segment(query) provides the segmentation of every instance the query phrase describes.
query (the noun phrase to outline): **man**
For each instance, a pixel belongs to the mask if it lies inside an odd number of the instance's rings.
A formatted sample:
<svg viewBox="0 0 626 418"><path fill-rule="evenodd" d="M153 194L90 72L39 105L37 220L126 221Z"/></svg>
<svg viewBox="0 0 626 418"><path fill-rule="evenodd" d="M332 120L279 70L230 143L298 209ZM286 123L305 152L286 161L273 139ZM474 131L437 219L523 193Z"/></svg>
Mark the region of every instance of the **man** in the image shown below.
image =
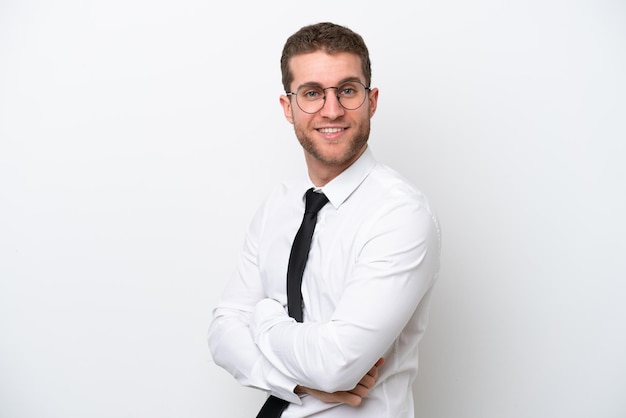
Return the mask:
<svg viewBox="0 0 626 418"><path fill-rule="evenodd" d="M430 295L438 273L440 240L439 225L424 196L396 172L376 162L368 146L371 119L377 109L378 89L370 87L371 68L368 50L361 36L345 27L330 23L320 23L301 28L286 41L281 59L282 79L286 94L279 98L287 121L294 125L296 135L303 148L308 176L281 184L264 201L250 224L238 266L215 310L209 333L209 345L215 362L233 375L241 384L261 389L288 402L282 418L306 417L413 418L412 384L417 372L417 347L426 326ZM305 194L310 188L327 196L328 202L319 210L300 289L288 297L286 284L290 261L290 250L305 210ZM303 318L295 320L290 300L295 293L303 300L297 303Z"/></svg>

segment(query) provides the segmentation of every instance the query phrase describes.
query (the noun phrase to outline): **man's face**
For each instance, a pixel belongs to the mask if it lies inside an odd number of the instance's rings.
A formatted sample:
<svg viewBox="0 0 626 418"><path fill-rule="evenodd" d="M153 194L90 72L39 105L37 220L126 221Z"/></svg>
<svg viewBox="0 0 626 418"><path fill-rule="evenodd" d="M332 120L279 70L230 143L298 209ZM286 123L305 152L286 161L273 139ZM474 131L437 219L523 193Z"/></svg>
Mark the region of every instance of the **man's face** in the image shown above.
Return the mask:
<svg viewBox="0 0 626 418"><path fill-rule="evenodd" d="M281 96L280 100L287 120L294 125L295 133L304 150L309 169L330 169L334 171L342 171L355 161L365 149L370 132L370 119L376 110L378 90L365 91L366 98L364 104L355 110L347 110L338 102L336 89L326 89L323 109L314 114L305 113L298 105L294 96ZM362 73L360 59L357 55L349 53L341 53L330 55L321 51L294 56L291 60L290 67L293 75L292 92L296 92L302 85L315 85L323 88L340 85L349 80L358 80L365 85L365 80Z"/></svg>

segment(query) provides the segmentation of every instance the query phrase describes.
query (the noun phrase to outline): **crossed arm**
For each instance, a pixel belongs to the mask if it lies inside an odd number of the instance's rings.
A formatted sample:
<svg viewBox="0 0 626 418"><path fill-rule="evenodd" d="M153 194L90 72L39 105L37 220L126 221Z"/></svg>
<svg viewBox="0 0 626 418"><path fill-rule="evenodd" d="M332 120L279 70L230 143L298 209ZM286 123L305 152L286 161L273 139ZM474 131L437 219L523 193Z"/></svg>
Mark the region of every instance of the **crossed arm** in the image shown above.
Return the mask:
<svg viewBox="0 0 626 418"><path fill-rule="evenodd" d="M376 363L351 391L339 391L331 393L304 387L297 385L294 391L297 394L302 394L304 393L312 396L323 402L330 403L344 403L354 407L360 405L362 399L366 397L374 386L379 377L378 368L384 363L384 359L380 358Z"/></svg>
<svg viewBox="0 0 626 418"><path fill-rule="evenodd" d="M292 379L285 376L270 363L260 352L258 348L251 338L246 319L249 315L241 311L236 315L231 311L229 316L223 316L218 320L213 322L209 334L209 342L214 361L230 373L243 385L262 389L291 402L300 403L298 395L307 394L327 403L343 403L353 406L358 406L378 381L380 367L385 363L381 357L367 372L352 389L329 392L300 385L294 385Z"/></svg>
<svg viewBox="0 0 626 418"><path fill-rule="evenodd" d="M209 342L214 360L236 378L242 385L260 388L291 402L301 403L298 394L308 394L324 402L339 402L355 406L360 404L377 382L383 361L379 359L399 334L433 281L436 269L438 237L430 224L430 217L416 211L413 224L400 226L378 222L370 233L371 238L359 253L359 261L354 268L354 278L346 282L343 298L339 301L330 321L322 323L318 322L298 323L288 316L282 303L266 293L257 263L257 241L254 233L244 249L236 279L229 282L211 327ZM383 309L380 305L381 300L393 305Z"/></svg>

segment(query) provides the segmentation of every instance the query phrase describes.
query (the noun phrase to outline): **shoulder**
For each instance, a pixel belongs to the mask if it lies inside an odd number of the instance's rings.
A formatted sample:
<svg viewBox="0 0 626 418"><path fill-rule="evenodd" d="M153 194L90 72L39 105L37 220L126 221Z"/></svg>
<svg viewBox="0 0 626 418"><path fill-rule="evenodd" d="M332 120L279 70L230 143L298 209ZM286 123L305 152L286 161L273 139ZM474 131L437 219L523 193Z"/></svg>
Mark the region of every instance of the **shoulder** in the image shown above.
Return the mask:
<svg viewBox="0 0 626 418"><path fill-rule="evenodd" d="M438 218L426 194L407 178L387 165L378 162L360 188L361 199L360 206L368 213L367 220L373 226L391 228L395 225L400 228L413 229L422 233L429 231L436 236L440 236L440 226Z"/></svg>
<svg viewBox="0 0 626 418"><path fill-rule="evenodd" d="M302 191L304 187L302 181L292 180L286 180L272 186L262 199L257 209L255 220L265 222L269 217L284 216L285 211L294 210L299 210L299 206L303 205L303 199L304 192Z"/></svg>
<svg viewBox="0 0 626 418"><path fill-rule="evenodd" d="M380 163L377 163L364 185L368 189L368 193L371 193L376 196L379 204L392 203L399 204L418 205L428 212L433 213L428 197L412 182L407 178L395 170L388 166Z"/></svg>
<svg viewBox="0 0 626 418"><path fill-rule="evenodd" d="M302 183L295 180L285 180L271 187L261 202L261 207L271 207L277 205L283 205L287 202L294 201L296 202L302 198L303 194L303 187Z"/></svg>

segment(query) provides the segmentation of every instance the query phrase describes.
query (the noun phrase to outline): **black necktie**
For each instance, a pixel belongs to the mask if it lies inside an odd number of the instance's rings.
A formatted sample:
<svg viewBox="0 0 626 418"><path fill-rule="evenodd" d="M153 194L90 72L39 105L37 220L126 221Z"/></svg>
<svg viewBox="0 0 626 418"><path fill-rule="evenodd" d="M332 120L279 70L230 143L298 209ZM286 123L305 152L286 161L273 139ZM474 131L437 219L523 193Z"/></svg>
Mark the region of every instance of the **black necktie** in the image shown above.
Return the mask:
<svg viewBox="0 0 626 418"><path fill-rule="evenodd" d="M302 275L308 258L311 242L317 219L317 214L322 207L328 202L328 198L322 193L315 192L312 187L306 193L305 211L301 225L295 237L291 250L287 273L287 289L288 309L289 315L299 322L302 322L302 296L301 291ZM285 408L288 406L289 402L273 396L269 396L256 418L276 418L280 417Z"/></svg>

